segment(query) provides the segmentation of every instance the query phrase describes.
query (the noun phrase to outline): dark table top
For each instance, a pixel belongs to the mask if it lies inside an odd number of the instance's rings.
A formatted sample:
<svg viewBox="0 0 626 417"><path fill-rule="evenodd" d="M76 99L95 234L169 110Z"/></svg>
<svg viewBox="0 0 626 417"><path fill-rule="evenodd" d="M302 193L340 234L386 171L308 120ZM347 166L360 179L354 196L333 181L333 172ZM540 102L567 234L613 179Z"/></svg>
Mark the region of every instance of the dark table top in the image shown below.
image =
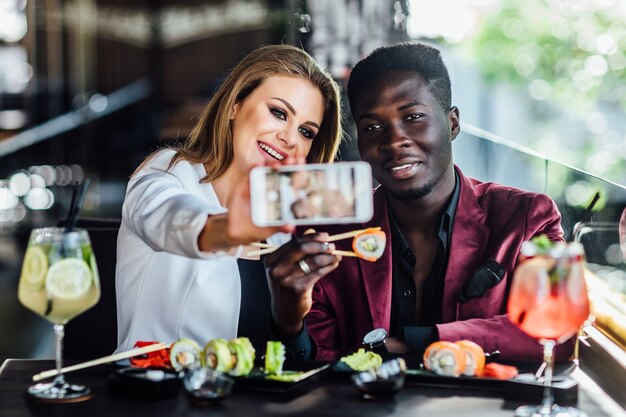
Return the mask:
<svg viewBox="0 0 626 417"><path fill-rule="evenodd" d="M252 415L256 417L289 415L330 417L335 416L427 416L431 415L473 417L487 417L512 416L514 408L519 404L506 402L498 389L482 390L445 386L406 385L393 399L384 401L363 400L349 379L333 377L331 372L326 372L302 387L298 393L269 393L236 387L232 394L220 403L201 407L191 405L182 390L177 397L155 400L137 399L112 392L108 387L110 375L116 370L112 365L104 365L67 374L66 378L69 382L85 384L91 388L95 395L91 400L72 404L41 404L30 401L25 394L34 374L54 367L54 362L49 360L24 360L8 359L0 369L0 417L47 416L132 416L143 415L156 417L163 416L206 416L208 412L213 416L241 416ZM602 408L602 398L580 386L578 390L578 407L594 417L612 416Z"/></svg>

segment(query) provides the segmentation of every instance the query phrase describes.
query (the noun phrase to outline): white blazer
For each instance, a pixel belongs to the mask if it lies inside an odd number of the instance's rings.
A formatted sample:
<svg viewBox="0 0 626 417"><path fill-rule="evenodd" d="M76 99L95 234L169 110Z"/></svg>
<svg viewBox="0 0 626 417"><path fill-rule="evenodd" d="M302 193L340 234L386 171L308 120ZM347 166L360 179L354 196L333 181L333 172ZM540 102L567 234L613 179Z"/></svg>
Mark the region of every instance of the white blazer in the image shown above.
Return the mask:
<svg viewBox="0 0 626 417"><path fill-rule="evenodd" d="M117 244L116 284L118 332L118 352L131 349L137 341L156 341L169 343L183 337L194 339L202 346L211 339L219 337L227 339L236 337L241 299L241 287L236 257L242 249L234 248L228 252L208 253L199 251L197 239L209 215L223 213L227 211L220 203L211 184L199 182L207 174L203 165L181 161L168 171L167 167L175 151L167 149L160 151L137 173L129 181L122 210L122 220Z"/></svg>

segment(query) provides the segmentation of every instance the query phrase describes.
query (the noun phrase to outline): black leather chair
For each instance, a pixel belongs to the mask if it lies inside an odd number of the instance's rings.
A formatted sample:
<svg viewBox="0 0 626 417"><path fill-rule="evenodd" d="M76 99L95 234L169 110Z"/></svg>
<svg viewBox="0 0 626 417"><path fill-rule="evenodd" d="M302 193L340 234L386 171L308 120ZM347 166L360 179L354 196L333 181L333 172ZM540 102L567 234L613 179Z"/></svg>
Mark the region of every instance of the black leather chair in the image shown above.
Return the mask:
<svg viewBox="0 0 626 417"><path fill-rule="evenodd" d="M101 290L101 297L98 303L89 310L70 321L66 326L63 356L68 359L92 359L111 354L117 348L117 325L115 280L116 248L118 231L121 223L121 219L102 218L78 218L75 227L86 229L89 234L99 271ZM64 226L64 220L58 226Z"/></svg>

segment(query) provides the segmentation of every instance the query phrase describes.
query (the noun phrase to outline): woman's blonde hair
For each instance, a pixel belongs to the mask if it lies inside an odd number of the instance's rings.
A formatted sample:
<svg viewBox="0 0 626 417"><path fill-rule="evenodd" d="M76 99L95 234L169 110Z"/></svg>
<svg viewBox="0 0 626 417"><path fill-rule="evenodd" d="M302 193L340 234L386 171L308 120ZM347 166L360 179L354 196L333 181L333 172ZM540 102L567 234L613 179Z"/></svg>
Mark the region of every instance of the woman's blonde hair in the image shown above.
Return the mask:
<svg viewBox="0 0 626 417"><path fill-rule="evenodd" d="M340 100L338 86L329 74L317 64L309 54L298 48L288 45L270 45L259 48L247 55L230 73L203 110L188 139L176 148L176 153L170 164L170 168L180 160L205 164L207 175L202 181L209 182L223 175L233 160L233 141L230 120L231 111L235 103L242 102L268 77L279 76L302 77L319 89L325 100L325 108L322 123L306 159L310 163L332 162L335 158L342 138Z"/></svg>

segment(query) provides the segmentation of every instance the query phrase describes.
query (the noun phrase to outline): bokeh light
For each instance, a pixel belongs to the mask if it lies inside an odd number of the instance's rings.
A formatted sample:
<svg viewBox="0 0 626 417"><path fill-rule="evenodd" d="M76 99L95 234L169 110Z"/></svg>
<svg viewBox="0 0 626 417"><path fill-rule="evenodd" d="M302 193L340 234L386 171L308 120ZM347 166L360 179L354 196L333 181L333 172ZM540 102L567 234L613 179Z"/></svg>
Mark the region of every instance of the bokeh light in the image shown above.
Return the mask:
<svg viewBox="0 0 626 417"><path fill-rule="evenodd" d="M20 171L13 174L9 179L9 187L11 191L15 196L19 197L23 196L28 192L31 187L31 181L28 174L24 171Z"/></svg>
<svg viewBox="0 0 626 417"><path fill-rule="evenodd" d="M18 198L11 190L7 181L3 180L0 180L0 210L7 210L12 209L17 206L18 202Z"/></svg>
<svg viewBox="0 0 626 417"><path fill-rule="evenodd" d="M48 189L44 188L31 188L24 198L24 203L29 209L34 210L45 210L51 207L54 202L54 195Z"/></svg>

